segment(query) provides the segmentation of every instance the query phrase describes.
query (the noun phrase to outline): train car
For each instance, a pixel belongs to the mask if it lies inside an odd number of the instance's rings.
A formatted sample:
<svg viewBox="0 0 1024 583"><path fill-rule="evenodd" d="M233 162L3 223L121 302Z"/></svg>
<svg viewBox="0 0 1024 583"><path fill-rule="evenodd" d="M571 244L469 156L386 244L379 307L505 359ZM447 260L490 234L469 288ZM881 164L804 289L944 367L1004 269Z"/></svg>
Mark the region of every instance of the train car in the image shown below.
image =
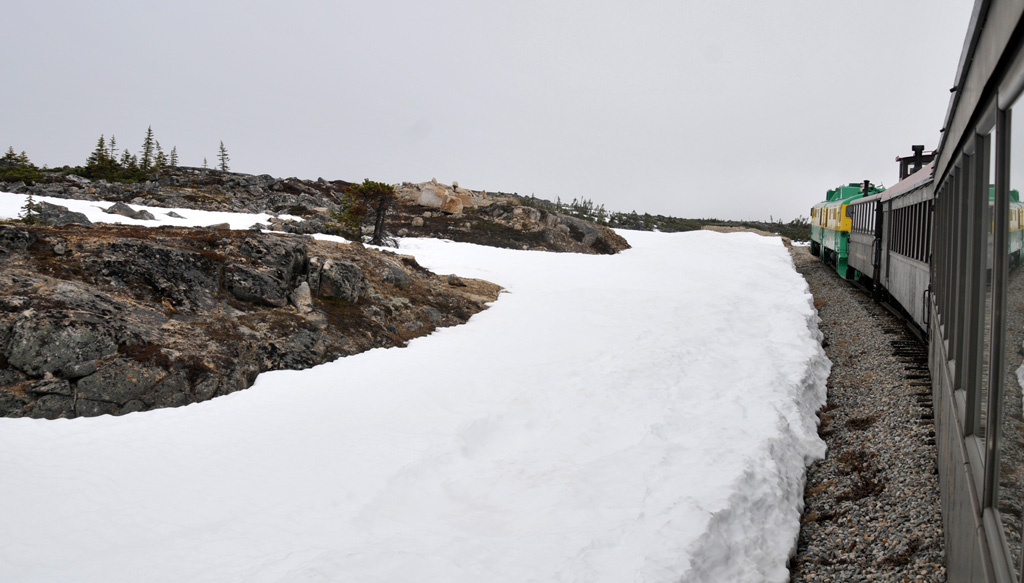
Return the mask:
<svg viewBox="0 0 1024 583"><path fill-rule="evenodd" d="M930 251L932 180L933 164L927 164L888 189L852 202L847 209L852 225L849 244L849 267L855 271L854 278L872 291L873 297L901 310L924 333L927 329L927 292L930 279L929 267Z"/></svg>
<svg viewBox="0 0 1024 583"><path fill-rule="evenodd" d="M934 167L930 164L923 169L909 176L887 191L880 200L883 227L881 231L879 276L878 283L889 303L900 307L904 313L922 333L927 334L929 326L929 303L931 248L934 191L932 174Z"/></svg>
<svg viewBox="0 0 1024 583"><path fill-rule="evenodd" d="M1024 400L1021 385L1024 366L1024 269L1013 268L1021 262L1024 209L1013 192L1024 186L1024 0L976 0L935 158L932 187L934 192L928 301L929 356L948 581L1012 582L1024 581Z"/></svg>
<svg viewBox="0 0 1024 583"><path fill-rule="evenodd" d="M876 295L900 306L911 321L927 333L948 581L996 583L1024 583L1024 325L1024 207L1018 193L1024 186L1024 0L976 0L937 148L928 167L911 174L906 167L922 163L923 147L915 146L915 157L901 159L901 182L883 193L830 191L829 198L812 209L812 251L844 277L870 283Z"/></svg>
<svg viewBox="0 0 1024 583"><path fill-rule="evenodd" d="M852 278L856 275L853 270L848 269L849 243L852 222L847 213L847 206L858 199L876 194L883 190L872 186L868 180L861 184L853 183L827 191L826 200L815 205L811 210L811 252L836 270L841 277Z"/></svg>
<svg viewBox="0 0 1024 583"><path fill-rule="evenodd" d="M879 192L859 199L850 203L847 208L847 213L851 220L851 229L848 248L848 267L855 270L854 279L862 283L870 289L874 289L874 281L878 279L878 270L881 247L874 241L881 237L882 217L880 206L883 193Z"/></svg>

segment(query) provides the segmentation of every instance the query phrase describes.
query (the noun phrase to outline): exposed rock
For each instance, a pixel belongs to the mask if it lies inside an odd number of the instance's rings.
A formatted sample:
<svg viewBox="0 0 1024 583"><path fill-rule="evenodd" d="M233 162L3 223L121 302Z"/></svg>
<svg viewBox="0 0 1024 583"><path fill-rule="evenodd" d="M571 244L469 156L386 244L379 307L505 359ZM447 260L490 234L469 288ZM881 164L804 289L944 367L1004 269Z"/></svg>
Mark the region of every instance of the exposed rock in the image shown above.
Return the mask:
<svg viewBox="0 0 1024 583"><path fill-rule="evenodd" d="M15 317L6 338L0 337L10 347L5 352L8 364L31 376L41 376L47 373L58 373L70 366L86 360L99 359L116 351L116 334L99 315L79 312L66 312L62 310L38 310L30 309Z"/></svg>
<svg viewBox="0 0 1024 583"><path fill-rule="evenodd" d="M611 229L588 221L539 209L520 206L519 201L488 198L460 189L460 195L471 199L471 204L463 206L460 215L447 215L443 213L421 212L421 207L413 206L410 193L421 187L424 192L431 189L440 189L444 186L428 183L424 185L403 185L406 198L395 223L407 231L408 236L432 236L466 242L517 249L530 249L597 254L612 254L629 248L628 242Z"/></svg>
<svg viewBox="0 0 1024 583"><path fill-rule="evenodd" d="M73 397L59 394L45 394L36 400L34 406L29 414L30 417L36 418L55 419L74 415L74 403L75 401Z"/></svg>
<svg viewBox="0 0 1024 583"><path fill-rule="evenodd" d="M301 314L307 314L313 311L312 295L307 281L302 281L289 295L290 302L297 310Z"/></svg>
<svg viewBox="0 0 1024 583"><path fill-rule="evenodd" d="M92 374L77 381L76 389L80 398L113 403L119 407L129 401L140 398L147 393L168 374L158 367L151 366L128 359L116 359Z"/></svg>
<svg viewBox="0 0 1024 583"><path fill-rule="evenodd" d="M319 273L319 282L317 288L317 297L341 299L351 302L358 301L365 290L366 284L363 272L359 266L349 262L327 259Z"/></svg>
<svg viewBox="0 0 1024 583"><path fill-rule="evenodd" d="M246 302L252 302L260 305L278 307L283 307L287 303L288 285L283 281L254 269L235 264L225 266L224 275L225 288L237 299Z"/></svg>
<svg viewBox="0 0 1024 583"><path fill-rule="evenodd" d="M0 225L1 262L0 277L0 416L69 417L127 413L197 402L249 387L259 372L282 368L303 368L380 346L399 346L438 327L461 323L497 297L497 285L466 279L467 288L456 290L409 258L368 250L357 244L341 245L299 237L248 232L163 227L158 229L125 226L61 227ZM65 248L63 256L54 251L59 244Z"/></svg>
<svg viewBox="0 0 1024 583"><path fill-rule="evenodd" d="M24 250L36 240L34 234L29 231L9 225L0 224L0 252L4 252Z"/></svg>
<svg viewBox="0 0 1024 583"><path fill-rule="evenodd" d="M147 210L135 210L122 202L118 202L104 210L105 213L111 214L115 214L138 220L155 220L155 216Z"/></svg>
<svg viewBox="0 0 1024 583"><path fill-rule="evenodd" d="M383 280L388 283L400 288L407 288L411 283L411 279L402 266L392 261L385 261L384 265Z"/></svg>
<svg viewBox="0 0 1024 583"><path fill-rule="evenodd" d="M45 224L60 226L70 224L75 224L88 225L92 223L85 214L77 212L71 211L65 206L56 205L46 202L41 202L36 204L37 216L39 221Z"/></svg>
<svg viewBox="0 0 1024 583"><path fill-rule="evenodd" d="M255 176L200 168L174 167L157 170L145 183L109 183L103 180L94 181L57 171L44 171L42 179L31 184L0 182L0 191L84 200L102 200L151 206L239 212L265 212L273 215L268 224L253 225L253 231L266 229L296 234L322 234L347 236L340 224L346 207L345 194L354 184L342 181L279 179L266 175ZM396 185L397 207L387 220L388 235L401 232L404 236L445 238L499 247L585 253L613 253L628 248L628 243L610 229L596 225L567 224L579 220L542 210L521 207L519 198L466 189L454 183L450 186L434 181ZM44 207L43 219L51 224L88 223L84 215ZM116 207L126 213L135 212L124 204ZM227 230L229 225L215 225L211 230Z"/></svg>

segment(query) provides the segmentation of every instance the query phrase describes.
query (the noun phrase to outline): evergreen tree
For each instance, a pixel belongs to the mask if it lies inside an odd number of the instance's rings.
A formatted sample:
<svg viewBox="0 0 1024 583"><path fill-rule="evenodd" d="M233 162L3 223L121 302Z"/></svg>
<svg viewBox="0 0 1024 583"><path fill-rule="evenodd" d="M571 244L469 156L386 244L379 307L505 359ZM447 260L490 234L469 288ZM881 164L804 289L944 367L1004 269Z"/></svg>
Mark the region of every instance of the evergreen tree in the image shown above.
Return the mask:
<svg viewBox="0 0 1024 583"><path fill-rule="evenodd" d="M0 180L17 181L31 181L38 180L42 178L38 168L33 165L24 151L17 155L13 147L9 147L8 151L0 158Z"/></svg>
<svg viewBox="0 0 1024 583"><path fill-rule="evenodd" d="M158 140L155 143L155 147L154 168L161 168L167 165L168 160L166 155L163 151Z"/></svg>
<svg viewBox="0 0 1024 583"><path fill-rule="evenodd" d="M109 143L109 158L113 160L117 159L116 141L116 137L112 133Z"/></svg>
<svg viewBox="0 0 1024 583"><path fill-rule="evenodd" d="M24 223L30 225L38 222L38 205L34 200L32 193L29 193L24 206L22 207L22 211L19 216L20 220Z"/></svg>
<svg viewBox="0 0 1024 583"><path fill-rule="evenodd" d="M178 158L176 150L176 146L171 149L169 160L169 165L172 167L178 167Z"/></svg>
<svg viewBox="0 0 1024 583"><path fill-rule="evenodd" d="M155 146L155 141L153 132L151 126L149 126L146 133L142 146L140 162L142 170L149 170L154 162Z"/></svg>
<svg viewBox="0 0 1024 583"><path fill-rule="evenodd" d="M228 163L230 159L227 151L224 145L223 141L221 141L220 144L218 156L218 166L220 170L224 171L228 171L229 167Z"/></svg>
<svg viewBox="0 0 1024 583"><path fill-rule="evenodd" d="M103 166L109 158L105 138L101 133L101 135L94 150L87 159L86 164L88 168L97 168Z"/></svg>
<svg viewBox="0 0 1024 583"><path fill-rule="evenodd" d="M206 156L205 158L204 156L202 168L206 169L208 168L208 164Z"/></svg>
<svg viewBox="0 0 1024 583"><path fill-rule="evenodd" d="M88 177L94 179L116 179L120 177L121 169L117 160L110 155L105 138L101 135L94 150L87 159L84 174Z"/></svg>
<svg viewBox="0 0 1024 583"><path fill-rule="evenodd" d="M374 229L370 243L376 245L384 245L386 241L385 230L385 218L388 211L396 199L393 187L387 184L372 181L365 179L363 183L353 189L354 201L351 209L356 212L361 212L363 217L367 211L372 208L374 215ZM360 225L362 217L355 223Z"/></svg>
<svg viewBox="0 0 1024 583"><path fill-rule="evenodd" d="M10 146L6 154L1 158L0 157L0 162L7 164L14 165L19 164L19 158L14 149L13 146Z"/></svg>

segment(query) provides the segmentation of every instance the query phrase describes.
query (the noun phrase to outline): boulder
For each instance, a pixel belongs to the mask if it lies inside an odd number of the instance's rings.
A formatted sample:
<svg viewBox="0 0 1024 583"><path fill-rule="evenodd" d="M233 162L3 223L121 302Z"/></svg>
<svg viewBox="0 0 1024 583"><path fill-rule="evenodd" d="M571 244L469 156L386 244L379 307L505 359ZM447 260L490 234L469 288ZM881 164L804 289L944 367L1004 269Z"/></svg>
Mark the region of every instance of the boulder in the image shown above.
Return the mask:
<svg viewBox="0 0 1024 583"><path fill-rule="evenodd" d="M85 214L77 212L71 211L65 206L56 205L46 202L36 203L37 215L39 221L45 224L60 226L70 224L76 224L88 225L92 224Z"/></svg>
<svg viewBox="0 0 1024 583"><path fill-rule="evenodd" d="M329 259L324 263L320 272L317 296L324 298L332 298L341 299L356 303L365 291L366 287L365 277L361 268L353 263Z"/></svg>
<svg viewBox="0 0 1024 583"><path fill-rule="evenodd" d="M308 282L303 281L290 293L289 298L290 302L300 314L307 314L313 311L312 296Z"/></svg>
<svg viewBox="0 0 1024 583"><path fill-rule="evenodd" d="M121 202L117 202L103 211L106 213L111 214L115 214L138 220L155 220L155 216L147 210L134 210L129 206Z"/></svg>
<svg viewBox="0 0 1024 583"><path fill-rule="evenodd" d="M266 306L279 307L286 305L289 291L286 284L278 278L265 274L255 269L237 264L231 264L226 267L224 273L224 288L238 300Z"/></svg>
<svg viewBox="0 0 1024 583"><path fill-rule="evenodd" d="M388 260L383 261L384 267L382 277L384 281L402 289L409 287L411 284L411 278L399 264Z"/></svg>
<svg viewBox="0 0 1024 583"><path fill-rule="evenodd" d="M455 215L460 214L463 212L465 206L461 197L453 195L446 195L444 198L439 208L442 212Z"/></svg>

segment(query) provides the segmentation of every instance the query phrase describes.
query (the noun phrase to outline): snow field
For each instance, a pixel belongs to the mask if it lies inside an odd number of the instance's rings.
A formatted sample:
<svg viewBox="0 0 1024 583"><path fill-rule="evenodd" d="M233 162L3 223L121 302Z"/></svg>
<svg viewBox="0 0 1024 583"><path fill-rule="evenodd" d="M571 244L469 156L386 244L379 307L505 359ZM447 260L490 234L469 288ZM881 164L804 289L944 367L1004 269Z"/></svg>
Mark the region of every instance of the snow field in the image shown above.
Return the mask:
<svg viewBox="0 0 1024 583"><path fill-rule="evenodd" d="M824 402L828 369L809 292L779 239L746 234L622 232L635 248L611 257L503 250L429 239L402 239L400 248L437 273L489 279L508 291L466 325L441 330L402 349L378 349L303 371L265 372L251 389L188 407L114 417L51 421L0 419L0 572L17 581L580 581L787 582L785 563L798 534L805 464L825 454L813 414Z"/></svg>

